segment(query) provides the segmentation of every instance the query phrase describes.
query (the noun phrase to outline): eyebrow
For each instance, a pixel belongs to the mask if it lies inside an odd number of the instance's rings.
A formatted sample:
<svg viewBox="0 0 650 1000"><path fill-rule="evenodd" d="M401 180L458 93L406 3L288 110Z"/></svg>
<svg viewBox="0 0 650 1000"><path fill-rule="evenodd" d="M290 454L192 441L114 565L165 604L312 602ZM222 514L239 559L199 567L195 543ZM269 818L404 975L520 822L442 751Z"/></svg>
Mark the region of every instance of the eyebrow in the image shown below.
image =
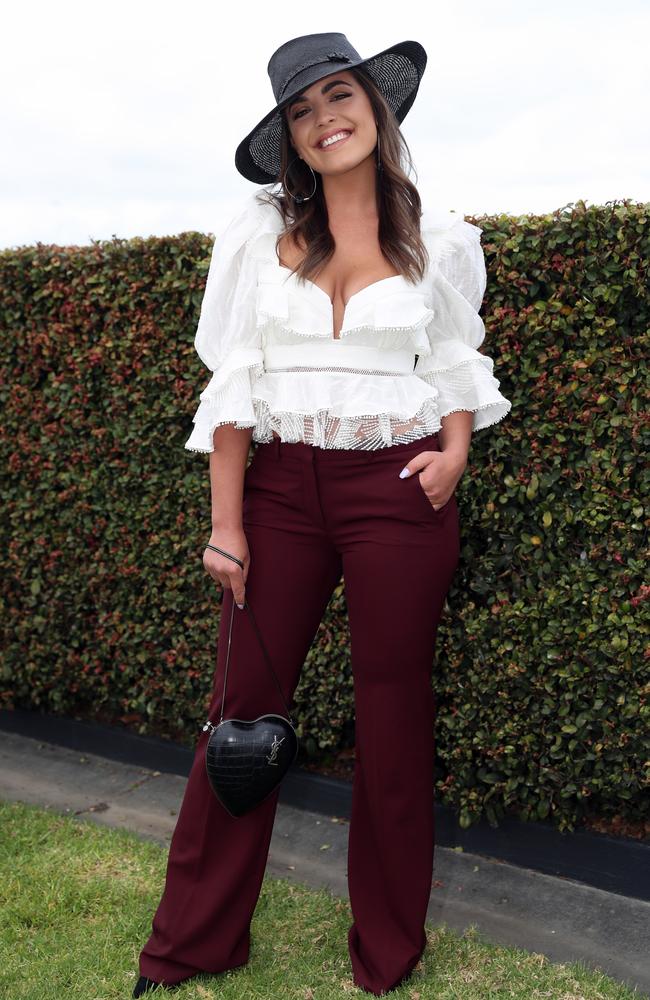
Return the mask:
<svg viewBox="0 0 650 1000"><path fill-rule="evenodd" d="M349 81L339 79L326 83L321 89L321 93L324 94L337 85L353 86ZM303 93L294 97L289 103L287 107L287 111L291 109L295 103L308 100Z"/></svg>

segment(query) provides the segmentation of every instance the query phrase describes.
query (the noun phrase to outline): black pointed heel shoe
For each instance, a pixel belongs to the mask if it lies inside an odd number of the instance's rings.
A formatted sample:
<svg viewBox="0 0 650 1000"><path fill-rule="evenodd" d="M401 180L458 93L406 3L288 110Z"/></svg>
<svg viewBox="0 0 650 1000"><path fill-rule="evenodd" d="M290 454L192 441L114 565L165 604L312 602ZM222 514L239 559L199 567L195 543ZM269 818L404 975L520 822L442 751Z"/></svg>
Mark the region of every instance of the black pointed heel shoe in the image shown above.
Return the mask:
<svg viewBox="0 0 650 1000"><path fill-rule="evenodd" d="M132 996L136 998L147 992L151 992L157 988L160 984L144 976L140 976L138 981L134 988Z"/></svg>

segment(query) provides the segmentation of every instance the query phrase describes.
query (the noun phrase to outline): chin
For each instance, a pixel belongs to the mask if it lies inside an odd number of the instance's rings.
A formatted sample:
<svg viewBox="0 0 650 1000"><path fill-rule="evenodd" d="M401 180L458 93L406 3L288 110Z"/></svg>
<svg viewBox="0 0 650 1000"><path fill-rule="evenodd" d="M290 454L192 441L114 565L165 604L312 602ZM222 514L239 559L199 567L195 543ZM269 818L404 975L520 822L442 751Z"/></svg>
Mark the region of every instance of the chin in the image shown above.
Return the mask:
<svg viewBox="0 0 650 1000"><path fill-rule="evenodd" d="M374 149L369 152L362 154L352 154L338 157L336 164L333 157L331 164L327 163L323 165L320 171L323 175L336 174L352 170L364 163L371 155L374 155Z"/></svg>

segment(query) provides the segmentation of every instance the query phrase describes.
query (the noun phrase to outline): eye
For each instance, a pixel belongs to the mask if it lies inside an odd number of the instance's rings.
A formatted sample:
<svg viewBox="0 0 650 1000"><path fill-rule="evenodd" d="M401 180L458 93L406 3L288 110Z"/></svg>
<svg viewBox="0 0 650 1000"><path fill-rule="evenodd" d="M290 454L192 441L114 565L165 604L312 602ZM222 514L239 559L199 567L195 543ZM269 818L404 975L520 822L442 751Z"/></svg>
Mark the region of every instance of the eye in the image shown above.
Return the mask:
<svg viewBox="0 0 650 1000"><path fill-rule="evenodd" d="M333 99L335 100L339 98L345 98L351 96L351 92L339 92L333 95ZM303 113L307 109L301 109L294 115L292 120L296 120L301 117Z"/></svg>

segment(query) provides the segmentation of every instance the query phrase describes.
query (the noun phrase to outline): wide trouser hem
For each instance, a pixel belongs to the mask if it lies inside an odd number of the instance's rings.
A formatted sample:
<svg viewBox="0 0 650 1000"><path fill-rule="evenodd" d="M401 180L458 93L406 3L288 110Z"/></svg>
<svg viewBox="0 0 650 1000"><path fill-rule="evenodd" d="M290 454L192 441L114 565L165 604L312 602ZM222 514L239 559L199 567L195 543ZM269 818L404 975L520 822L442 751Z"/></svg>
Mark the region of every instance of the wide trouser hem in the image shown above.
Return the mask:
<svg viewBox="0 0 650 1000"><path fill-rule="evenodd" d="M406 967L400 974L397 979L393 979L389 984L385 985L355 973L354 968L358 963L358 958L354 949L358 940L355 934L353 924L348 933L348 941L353 970L353 979L354 985L366 992L379 996L383 996L395 990L407 981L420 961L427 947L426 932L424 936L424 943L419 953Z"/></svg>
<svg viewBox="0 0 650 1000"><path fill-rule="evenodd" d="M411 976L415 967L420 959L420 955L417 960L402 974L398 980L388 987L382 988L366 983L360 981L354 980L354 985L366 992L370 993L376 996L383 996L395 990L405 983Z"/></svg>
<svg viewBox="0 0 650 1000"><path fill-rule="evenodd" d="M183 965L177 962L168 962L164 960L141 956L139 964L139 974L144 976L164 986L175 986L199 975L216 975L248 965L248 959L236 964L214 968L199 968Z"/></svg>

